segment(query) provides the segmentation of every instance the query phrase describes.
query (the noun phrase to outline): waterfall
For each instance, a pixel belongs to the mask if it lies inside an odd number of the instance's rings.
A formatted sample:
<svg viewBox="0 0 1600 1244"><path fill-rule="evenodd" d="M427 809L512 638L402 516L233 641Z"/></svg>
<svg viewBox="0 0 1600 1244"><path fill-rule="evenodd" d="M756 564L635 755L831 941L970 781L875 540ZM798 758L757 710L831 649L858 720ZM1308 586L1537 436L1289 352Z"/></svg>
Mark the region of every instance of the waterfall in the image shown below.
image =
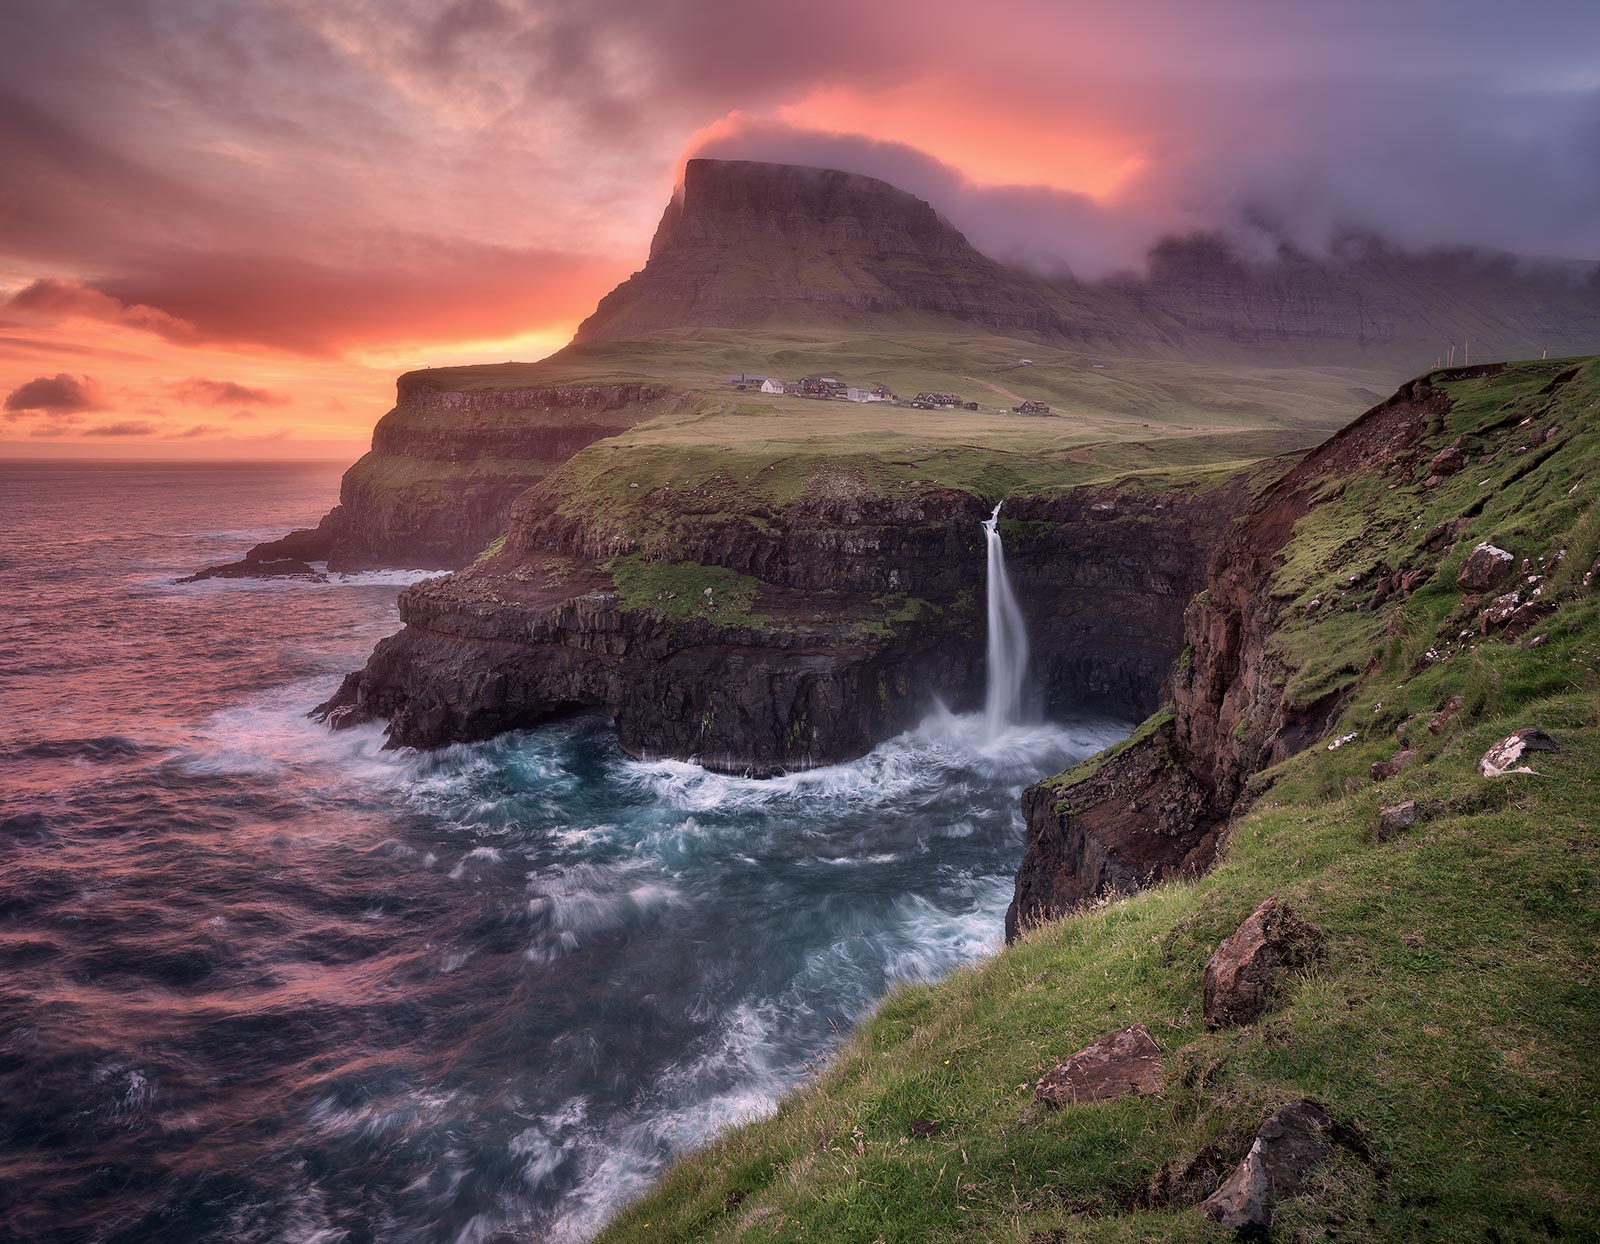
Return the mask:
<svg viewBox="0 0 1600 1244"><path fill-rule="evenodd" d="M987 541L987 683L985 721L987 735L992 740L1021 719L1024 677L1028 660L1028 643L1024 622L1011 587L1005 565L1003 543L997 526L1000 507L998 503L990 518L983 523Z"/></svg>

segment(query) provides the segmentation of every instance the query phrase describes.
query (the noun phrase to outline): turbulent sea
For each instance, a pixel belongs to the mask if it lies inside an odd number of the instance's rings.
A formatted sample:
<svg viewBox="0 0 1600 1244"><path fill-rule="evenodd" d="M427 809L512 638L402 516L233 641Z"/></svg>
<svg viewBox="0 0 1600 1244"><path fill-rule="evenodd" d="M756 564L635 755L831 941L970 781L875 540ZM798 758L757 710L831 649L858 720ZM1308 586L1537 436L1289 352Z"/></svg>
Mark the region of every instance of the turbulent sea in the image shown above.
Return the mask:
<svg viewBox="0 0 1600 1244"><path fill-rule="evenodd" d="M385 750L375 728L333 735L303 716L396 625L396 590L425 576L401 570L315 583L224 581L177 587L172 579L319 517L337 492L333 466L0 465L0 1152L0 1239L36 1241L581 1241L682 1151L731 1123L767 1112L888 988L938 976L996 949L1021 843L1019 788L1118 738L1127 727L1100 718L1025 727L985 743L978 720L941 712L858 761L766 782L712 775L686 763L628 761L600 717L429 754Z"/></svg>

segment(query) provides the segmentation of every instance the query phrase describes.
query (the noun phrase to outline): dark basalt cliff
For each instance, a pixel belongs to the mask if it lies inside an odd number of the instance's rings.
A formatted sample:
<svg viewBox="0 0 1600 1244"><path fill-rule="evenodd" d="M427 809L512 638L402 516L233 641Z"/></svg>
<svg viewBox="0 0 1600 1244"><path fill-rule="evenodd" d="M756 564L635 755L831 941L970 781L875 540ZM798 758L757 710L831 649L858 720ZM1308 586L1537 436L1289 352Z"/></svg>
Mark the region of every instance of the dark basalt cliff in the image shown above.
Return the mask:
<svg viewBox="0 0 1600 1244"><path fill-rule="evenodd" d="M496 384L496 367L408 372L398 380L396 404L375 426L371 450L342 477L339 504L317 525L253 547L239 563L211 569L204 575L270 573L270 564L284 560L327 561L331 571L355 571L386 567L452 569L465 565L505 531L512 504L521 494L590 443L615 435L670 408L675 399L665 386L632 383L544 386ZM459 387L465 374L476 387Z"/></svg>
<svg viewBox="0 0 1600 1244"><path fill-rule="evenodd" d="M1390 477L1384 496L1417 478L1424 493L1441 483L1426 464L1439 452L1466 462L1466 452L1428 441L1443 425L1453 398L1438 384L1499 374L1500 366L1442 372L1410 383L1295 464L1261 493L1230 528L1211 562L1203 590L1189 606L1184 619L1184 652L1172 673L1170 712L1152 720L1123 748L1024 792L1027 845L1007 919L1007 936L1109 893L1130 892L1172 874L1208 867L1226 822L1246 798L1250 777L1312 744L1342 710L1350 685L1381 653L1367 647L1324 658L1343 673L1324 691L1300 685L1285 631L1308 611L1340 608L1355 616L1377 616L1428 581L1484 501L1480 496L1456 520L1420 535L1404 520L1379 538L1357 528L1343 529L1340 547L1359 569L1348 577L1364 596L1338 605L1319 599L1297 605L1276 579L1300 523L1356 485ZM1501 418L1500 430L1535 422L1574 369L1556 374L1548 389ZM1532 450L1558 429L1535 429L1519 450L1531 470L1544 456ZM1483 451L1485 439L1472 435L1457 442Z"/></svg>
<svg viewBox="0 0 1600 1244"><path fill-rule="evenodd" d="M678 602L619 591L615 558L638 557L607 534L560 514L553 486L534 490L519 503L505 547L497 556L454 576L412 587L400 598L405 629L385 642L320 711L339 726L384 717L394 744L431 746L527 726L576 708L601 708L613 714L624 747L634 755L693 757L712 768L763 775L852 757L918 720L936 692L955 704L974 701L982 682L982 639L974 622L984 574L980 524L989 507L970 494L932 486L888 495L814 493L773 513L715 517L685 530L664 568L713 567L734 572L752 593L737 605L715 595L686 615ZM1035 668L1048 709L1101 704L1129 714L1155 707L1179 640L1183 607L1245 486L1238 480L1207 489L1153 494L1113 485L1015 502L1013 573L1035 636Z"/></svg>

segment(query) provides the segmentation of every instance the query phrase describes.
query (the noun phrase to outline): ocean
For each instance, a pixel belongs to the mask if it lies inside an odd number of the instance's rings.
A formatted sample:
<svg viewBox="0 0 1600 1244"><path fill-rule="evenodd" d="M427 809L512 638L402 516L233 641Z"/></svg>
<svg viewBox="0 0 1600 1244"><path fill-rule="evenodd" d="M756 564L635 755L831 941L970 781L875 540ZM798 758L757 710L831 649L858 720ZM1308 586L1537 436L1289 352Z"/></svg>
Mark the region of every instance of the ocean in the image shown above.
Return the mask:
<svg viewBox="0 0 1600 1244"><path fill-rule="evenodd" d="M320 517L338 493L333 465L0 464L0 1133L0 1238L54 1243L149 1241L583 1241L678 1154L732 1123L768 1112L889 988L937 977L996 950L1022 841L1019 790L1126 734L1127 724L1094 717L1020 727L988 740L979 718L944 713L931 694L925 723L857 761L763 782L716 775L686 763L629 761L599 716L427 754L385 749L377 727L334 734L305 717L397 622L396 592L425 574L395 570L314 583L219 580L180 587L173 579Z"/></svg>

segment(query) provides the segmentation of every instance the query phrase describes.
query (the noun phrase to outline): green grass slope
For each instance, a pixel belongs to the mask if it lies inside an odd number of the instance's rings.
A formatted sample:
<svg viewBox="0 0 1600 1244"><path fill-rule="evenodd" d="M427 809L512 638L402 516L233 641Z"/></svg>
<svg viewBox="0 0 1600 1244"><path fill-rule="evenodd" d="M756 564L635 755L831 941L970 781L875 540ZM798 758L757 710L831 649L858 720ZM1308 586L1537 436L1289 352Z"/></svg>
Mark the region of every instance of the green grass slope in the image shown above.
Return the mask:
<svg viewBox="0 0 1600 1244"><path fill-rule="evenodd" d="M875 497L932 484L968 492L988 501L1131 476L1148 476L1157 488L1312 445L1375 399L1372 386L1391 382L1371 373L1208 367L1166 362L1108 360L1098 369L1090 356L991 335L958 336L945 332L850 338L701 330L668 339L577 346L539 364L514 364L430 374L430 382L463 387L648 381L697 398L668 404L637 426L577 453L549 482L561 510L625 544L667 554L674 540L659 503L669 490L683 500L684 513L770 516L802 496L844 487ZM906 398L922 390L956 392L980 404L979 412L826 401L732 390L722 378L740 372L781 375L828 374L861 384L884 383ZM1053 406L1049 417L1013 415L1011 408L1027 398Z"/></svg>
<svg viewBox="0 0 1600 1244"><path fill-rule="evenodd" d="M1456 403L1433 438L1469 438L1483 458L1435 488L1396 475L1346 481L1298 526L1272 588L1290 607L1279 641L1307 696L1343 686L1347 707L1330 734L1356 737L1334 751L1321 742L1257 777L1214 871L1047 925L976 968L889 996L818 1075L768 1118L731 1131L674 1166L653 1193L622 1212L600 1238L607 1243L680 1241L1005 1241L1013 1244L1229 1238L1192 1208L1242 1155L1265 1115L1295 1097L1317 1098L1366 1152L1341 1152L1276 1212L1276 1240L1503 1241L1598 1238L1600 1032L1600 590L1583 579L1600 546L1600 361L1590 360L1553 396L1547 386L1574 363L1516 365L1497 377L1445 381ZM1324 954L1256 1024L1209 1034L1202 1027L1200 978L1210 952L1265 896L1276 893L1324 931ZM1168 1081L1161 1095L1044 1111L1031 1102L1032 1081L1083 1044L1139 1020L1163 1049ZM1557 612L1517 641L1477 636L1454 579L1463 551L1484 537L1536 560L1567 550L1545 581ZM1372 610L1359 583L1369 565L1417 564L1425 530L1443 517L1467 518L1456 552L1434 559L1432 578L1407 596ZM1536 774L1483 779L1476 762L1496 739L1532 724L1551 732L1561 749L1535 757ZM1411 798L1437 802L1433 818L1381 844L1373 836L1380 807ZM1420 751L1416 763L1380 785L1367 770L1395 753L1397 732ZM1455 694L1464 708L1434 733L1428 721ZM1536 411L1549 440L1535 445L1520 421Z"/></svg>

